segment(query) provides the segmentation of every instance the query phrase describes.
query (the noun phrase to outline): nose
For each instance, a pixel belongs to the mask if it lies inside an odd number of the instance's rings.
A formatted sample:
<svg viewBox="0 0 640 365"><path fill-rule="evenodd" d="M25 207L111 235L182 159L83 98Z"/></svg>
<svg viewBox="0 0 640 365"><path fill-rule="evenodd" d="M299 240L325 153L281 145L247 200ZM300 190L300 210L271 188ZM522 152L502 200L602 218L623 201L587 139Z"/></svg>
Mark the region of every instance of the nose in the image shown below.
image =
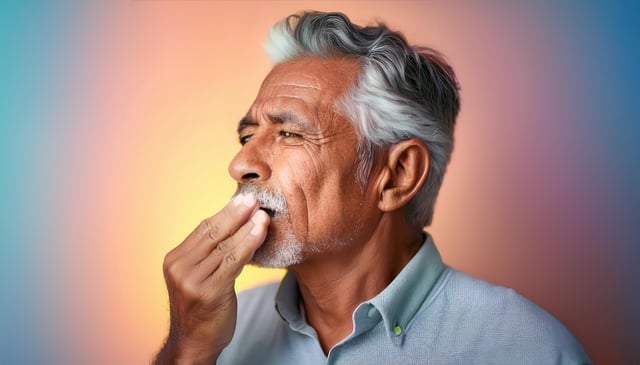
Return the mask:
<svg viewBox="0 0 640 365"><path fill-rule="evenodd" d="M243 146L230 163L229 170L231 177L239 183L247 183L265 181L269 179L271 174L270 166L265 157L266 153L266 149L257 138L248 142Z"/></svg>

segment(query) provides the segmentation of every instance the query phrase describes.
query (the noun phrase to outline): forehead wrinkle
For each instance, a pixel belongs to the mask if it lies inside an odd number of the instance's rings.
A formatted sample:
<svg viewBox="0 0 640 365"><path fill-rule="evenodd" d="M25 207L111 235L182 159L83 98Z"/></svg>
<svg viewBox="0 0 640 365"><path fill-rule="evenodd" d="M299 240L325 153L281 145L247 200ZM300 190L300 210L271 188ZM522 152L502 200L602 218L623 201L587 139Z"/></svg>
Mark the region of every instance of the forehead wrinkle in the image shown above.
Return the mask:
<svg viewBox="0 0 640 365"><path fill-rule="evenodd" d="M327 90L326 86L324 87L318 84L294 83L279 83L270 86L265 92L267 98L287 97L299 99L306 101L305 95L311 93L321 94ZM275 95L268 95L270 94L277 94Z"/></svg>
<svg viewBox="0 0 640 365"><path fill-rule="evenodd" d="M284 82L276 85L276 87L281 86L285 86L298 88L309 89L322 90L322 87L316 82L312 84L308 84L295 82Z"/></svg>
<svg viewBox="0 0 640 365"><path fill-rule="evenodd" d="M281 94L274 97L266 97L258 100L251 107L248 114L254 115L256 116L260 114L268 116L274 115L295 114L307 111L308 107L305 99L298 94Z"/></svg>
<svg viewBox="0 0 640 365"><path fill-rule="evenodd" d="M258 96L251 108L249 114L254 116L255 120L262 120L274 123L273 116L287 112L301 118L296 118L305 123L295 123L314 127L322 136L341 134L337 131L344 131L344 120L339 120L341 115L335 103L350 89L357 78L359 64L350 64L339 59L329 61L312 58L303 58L280 64L275 66L264 81ZM353 70L355 75L350 75Z"/></svg>
<svg viewBox="0 0 640 365"><path fill-rule="evenodd" d="M284 65L277 65L274 70L267 78L281 78L279 81L275 82L274 87L283 86L288 86L306 88L320 89L324 86L327 86L327 82L321 78L314 74L310 74L305 70L302 72L298 70L292 70L291 67L280 67Z"/></svg>

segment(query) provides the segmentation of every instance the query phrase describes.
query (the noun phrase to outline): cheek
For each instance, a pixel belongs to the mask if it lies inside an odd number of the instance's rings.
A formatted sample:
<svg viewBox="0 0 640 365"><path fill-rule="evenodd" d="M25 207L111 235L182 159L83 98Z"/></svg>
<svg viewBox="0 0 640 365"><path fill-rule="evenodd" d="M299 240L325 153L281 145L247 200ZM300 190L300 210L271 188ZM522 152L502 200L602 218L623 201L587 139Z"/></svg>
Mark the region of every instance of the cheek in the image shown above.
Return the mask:
<svg viewBox="0 0 640 365"><path fill-rule="evenodd" d="M313 188L306 191L307 207L309 210L309 218L314 230L321 234L333 233L341 236L343 228L351 225L359 219L361 205L363 197L359 186L356 182L355 173L354 169L340 165L339 161L334 161L332 166L324 170L313 183Z"/></svg>
<svg viewBox="0 0 640 365"><path fill-rule="evenodd" d="M299 162L302 168L304 168L306 174L315 178L322 176L329 166L326 166L321 157L323 152L322 148L314 148L308 145L304 145L304 152L299 154Z"/></svg>
<svg viewBox="0 0 640 365"><path fill-rule="evenodd" d="M279 177L279 182L283 188L292 192L297 190L299 194L306 195L318 190L324 183L323 179L328 169L322 162L317 151L312 151L308 149L297 148L282 151L279 155L272 169L274 174Z"/></svg>
<svg viewBox="0 0 640 365"><path fill-rule="evenodd" d="M328 151L299 150L282 151L273 166L273 176L277 179L275 183L277 187L281 188L287 200L291 217L291 223L295 236L304 241L324 238L333 234L341 234L340 226L349 225L358 219L359 209L362 198L360 188L356 181L355 169L352 159L344 154L336 153L329 154Z"/></svg>
<svg viewBox="0 0 640 365"><path fill-rule="evenodd" d="M309 224L309 212L315 209L313 202L318 200L316 192L322 183L317 164L310 159L301 154L286 153L279 156L272 168L272 176L275 180L275 186L281 189L286 199L290 215L292 228L296 236L300 239L305 239Z"/></svg>

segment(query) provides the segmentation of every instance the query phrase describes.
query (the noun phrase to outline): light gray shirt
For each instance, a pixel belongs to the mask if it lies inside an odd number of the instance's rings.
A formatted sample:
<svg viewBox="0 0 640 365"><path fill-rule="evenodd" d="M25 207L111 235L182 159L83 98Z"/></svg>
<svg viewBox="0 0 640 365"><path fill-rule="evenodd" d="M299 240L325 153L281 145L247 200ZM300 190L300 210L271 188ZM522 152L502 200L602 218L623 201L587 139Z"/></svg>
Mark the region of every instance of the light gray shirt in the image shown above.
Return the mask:
<svg viewBox="0 0 640 365"><path fill-rule="evenodd" d="M353 331L325 355L320 345L316 332L306 321L300 305L300 295L295 277L289 272L280 284L271 284L239 293L237 326L233 339L218 360L217 365L277 364L282 365L339 364L414 364L455 365L485 364L490 365L545 364L572 365L592 363L572 334L550 314L510 289L499 287L471 277L444 265L431 237L427 235L424 244L412 259L391 283L373 299L361 303L352 314Z"/></svg>

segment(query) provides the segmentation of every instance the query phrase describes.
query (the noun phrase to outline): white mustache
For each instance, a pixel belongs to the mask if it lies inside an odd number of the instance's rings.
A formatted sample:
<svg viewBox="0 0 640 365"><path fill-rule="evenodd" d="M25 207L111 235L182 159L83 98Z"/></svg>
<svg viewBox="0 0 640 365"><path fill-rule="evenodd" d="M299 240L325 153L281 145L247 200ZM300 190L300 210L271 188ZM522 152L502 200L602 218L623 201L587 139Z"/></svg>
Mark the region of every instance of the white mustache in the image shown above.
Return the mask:
<svg viewBox="0 0 640 365"><path fill-rule="evenodd" d="M261 209L265 209L270 211L274 214L269 214L275 217L288 213L288 207L284 195L281 190L271 191L262 189L258 189L255 185L241 185L234 195L234 197L240 194L248 195L249 194L253 195L259 203Z"/></svg>

